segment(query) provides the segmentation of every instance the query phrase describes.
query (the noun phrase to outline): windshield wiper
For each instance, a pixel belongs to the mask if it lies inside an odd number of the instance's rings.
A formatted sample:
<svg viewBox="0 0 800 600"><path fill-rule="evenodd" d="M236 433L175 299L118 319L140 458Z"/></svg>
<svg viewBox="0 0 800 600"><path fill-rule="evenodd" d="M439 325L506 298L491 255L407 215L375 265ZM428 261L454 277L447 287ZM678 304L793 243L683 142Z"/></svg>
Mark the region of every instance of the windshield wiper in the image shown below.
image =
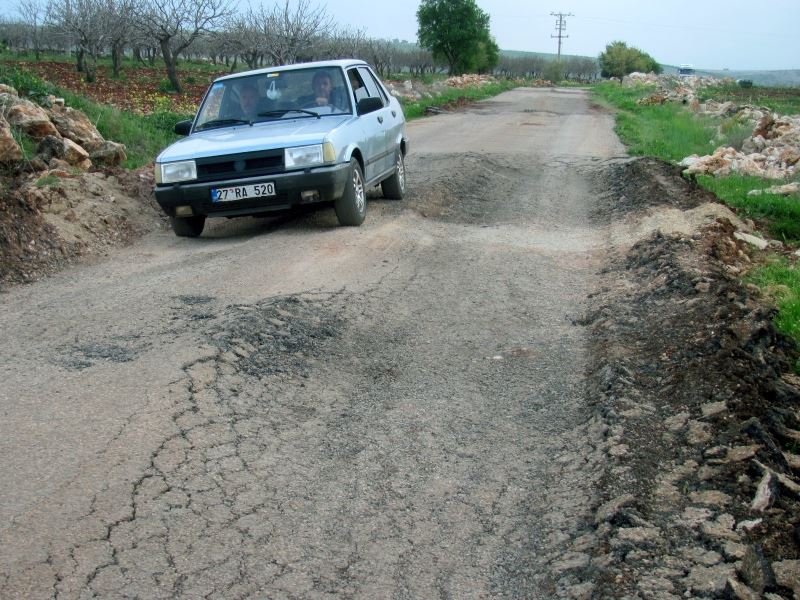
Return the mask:
<svg viewBox="0 0 800 600"><path fill-rule="evenodd" d="M240 124L251 124L250 120L230 118L224 119L218 119L207 121L195 129L202 130L208 128L227 125Z"/></svg>
<svg viewBox="0 0 800 600"><path fill-rule="evenodd" d="M280 117L284 116L287 112L298 112L310 115L315 117L319 119L321 116L320 114L309 110L303 109L281 109L279 110L272 110L264 112L258 113L258 116L265 116Z"/></svg>

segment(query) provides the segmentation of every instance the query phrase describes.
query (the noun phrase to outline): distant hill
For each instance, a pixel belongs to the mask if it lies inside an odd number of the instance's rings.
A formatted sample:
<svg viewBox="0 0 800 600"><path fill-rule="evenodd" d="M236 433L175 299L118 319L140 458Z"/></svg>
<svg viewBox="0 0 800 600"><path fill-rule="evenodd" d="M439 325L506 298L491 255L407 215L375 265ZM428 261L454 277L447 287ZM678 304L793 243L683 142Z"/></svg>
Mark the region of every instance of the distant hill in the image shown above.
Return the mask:
<svg viewBox="0 0 800 600"><path fill-rule="evenodd" d="M512 57L528 57L530 56L543 58L547 60L557 60L557 53L534 52L510 50L500 50L501 55ZM577 55L562 54L562 60L573 58L591 58L595 59L598 57L588 57Z"/></svg>

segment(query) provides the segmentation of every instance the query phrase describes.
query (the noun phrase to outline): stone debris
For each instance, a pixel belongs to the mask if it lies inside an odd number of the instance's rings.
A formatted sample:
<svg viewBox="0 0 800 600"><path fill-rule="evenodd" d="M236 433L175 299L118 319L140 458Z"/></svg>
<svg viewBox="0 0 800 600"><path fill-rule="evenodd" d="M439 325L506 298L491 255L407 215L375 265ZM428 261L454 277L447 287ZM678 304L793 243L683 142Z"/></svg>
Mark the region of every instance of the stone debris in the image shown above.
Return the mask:
<svg viewBox="0 0 800 600"><path fill-rule="evenodd" d="M687 588L694 592L705 594L712 594L721 593L725 589L727 581L735 575L735 567L730 564L717 564L719 565L709 566L697 565L692 568L684 582Z"/></svg>
<svg viewBox="0 0 800 600"><path fill-rule="evenodd" d="M599 524L614 519L622 509L633 505L636 501L635 495L630 494L625 494L615 498L603 504L597 509L595 517L595 522Z"/></svg>
<svg viewBox="0 0 800 600"><path fill-rule="evenodd" d="M737 231L734 233L734 237L740 240L761 250L766 249L769 245L768 241L753 235Z"/></svg>
<svg viewBox="0 0 800 600"><path fill-rule="evenodd" d="M733 83L732 79L727 78L723 79L701 76L680 77L675 75L633 72L622 79L622 85L626 87L647 86L654 86L658 88L656 92L645 98L641 99L638 103L644 105L663 104L667 102L679 102L685 104L698 105L697 94L698 90L707 87L716 87Z"/></svg>
<svg viewBox="0 0 800 600"><path fill-rule="evenodd" d="M800 183L794 182L788 184L769 187L770 188L752 190L748 192L748 196L759 196L763 194L771 194L787 196L800 193Z"/></svg>
<svg viewBox="0 0 800 600"><path fill-rule="evenodd" d="M757 593L763 593L766 588L774 586L775 580L775 575L768 561L766 561L760 548L756 546L750 545L747 549L738 568L739 573L746 584Z"/></svg>
<svg viewBox="0 0 800 600"><path fill-rule="evenodd" d="M740 582L734 578L728 578L725 589L726 596L737 600L758 600L761 596L753 590L743 583Z"/></svg>
<svg viewBox="0 0 800 600"><path fill-rule="evenodd" d="M717 176L726 176L734 172L746 175L774 179L792 179L797 174L800 161L800 115L782 116L764 107L709 100L700 104L696 93L703 88L733 84L734 80L695 76L683 77L638 73L634 72L622 79L622 85L629 87L644 85L657 87L656 91L638 101L639 105L658 105L670 102L679 102L688 105L693 112L720 118L731 119L737 123L753 125L752 135L743 142L741 150L723 146L706 156L692 155L683 159L680 163L686 170L687 175L699 174ZM786 192L767 192L792 194L797 192L797 183Z"/></svg>
<svg viewBox="0 0 800 600"><path fill-rule="evenodd" d="M450 77L444 81L445 85L449 87L462 88L474 86L484 85L495 82L496 80L493 76L489 75L468 74Z"/></svg>
<svg viewBox="0 0 800 600"><path fill-rule="evenodd" d="M771 507L775 500L777 495L777 488L774 477L771 472L765 472L758 485L756 493L751 505L751 509L758 512L762 512Z"/></svg>
<svg viewBox="0 0 800 600"><path fill-rule="evenodd" d="M21 148L13 136L11 127L4 117L0 114L0 163L16 162L22 159L23 153Z"/></svg>
<svg viewBox="0 0 800 600"><path fill-rule="evenodd" d="M723 507L731 503L732 499L728 494L715 490L705 490L703 491L690 493L690 499L693 503L711 506Z"/></svg>
<svg viewBox="0 0 800 600"><path fill-rule="evenodd" d="M43 101L44 106L40 106L28 99L20 97L12 86L1 85L0 90L0 163L15 164L26 158L13 134L16 130L41 143L36 156L28 157L25 163L26 170L40 170L65 165L85 171L90 169L93 165L118 166L127 159L125 145L106 140L83 112L66 106L63 99L49 96Z"/></svg>
<svg viewBox="0 0 800 600"><path fill-rule="evenodd" d="M792 590L795 598L800 597L800 560L785 560L772 563L772 570L777 584L781 586Z"/></svg>
<svg viewBox="0 0 800 600"><path fill-rule="evenodd" d="M710 155L701 156L694 154L683 159L679 164L685 168L685 175L697 175L726 176L733 173L770 179L793 179L800 171L800 115L782 116L775 113L766 113L756 123L751 136L743 142L741 151L731 147L719 147ZM785 188L787 195L798 192L798 183ZM753 116L760 114L748 108ZM784 193L784 191L768 193Z"/></svg>
<svg viewBox="0 0 800 600"><path fill-rule="evenodd" d="M764 464L757 460L752 461L766 474L770 474L774 476L781 485L796 496L800 497L800 485L785 475L777 472L764 465Z"/></svg>
<svg viewBox="0 0 800 600"><path fill-rule="evenodd" d="M49 135L60 137L55 125L51 122L45 110L29 100L9 94L0 94L0 111L11 126L20 130L33 139L40 140Z"/></svg>

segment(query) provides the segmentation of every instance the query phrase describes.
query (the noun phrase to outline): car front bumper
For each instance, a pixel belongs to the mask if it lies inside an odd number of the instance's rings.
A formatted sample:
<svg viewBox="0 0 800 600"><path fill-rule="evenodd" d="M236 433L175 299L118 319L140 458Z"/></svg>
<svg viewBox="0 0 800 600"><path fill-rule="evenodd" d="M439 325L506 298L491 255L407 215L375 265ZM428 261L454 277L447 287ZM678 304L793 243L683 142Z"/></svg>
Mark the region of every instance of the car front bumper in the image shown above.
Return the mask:
<svg viewBox="0 0 800 600"><path fill-rule="evenodd" d="M243 178L197 182L182 182L173 184L157 185L155 189L156 201L169 216L175 216L175 208L181 206L190 206L194 215L217 216L238 216L285 210L298 205L307 203L331 201L342 196L349 173L349 164L343 163L339 165L310 168L305 170ZM220 202L212 202L211 197L211 189L274 182L276 194L272 196ZM304 200L300 194L305 191L316 191L319 195Z"/></svg>

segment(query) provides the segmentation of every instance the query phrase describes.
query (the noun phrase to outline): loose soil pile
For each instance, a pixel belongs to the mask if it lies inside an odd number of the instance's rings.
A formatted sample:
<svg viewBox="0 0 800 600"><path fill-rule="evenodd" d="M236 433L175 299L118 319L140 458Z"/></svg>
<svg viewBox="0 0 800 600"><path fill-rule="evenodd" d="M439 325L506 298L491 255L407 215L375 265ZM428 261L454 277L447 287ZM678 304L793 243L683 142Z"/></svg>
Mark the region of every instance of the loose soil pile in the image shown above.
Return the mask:
<svg viewBox="0 0 800 600"><path fill-rule="evenodd" d="M163 226L165 221L152 195L153 182L150 168L134 171L115 169L77 174L61 171L23 175L10 179L0 193L0 285L33 281L59 270L79 257L99 256L114 247L128 244L145 233Z"/></svg>
<svg viewBox="0 0 800 600"><path fill-rule="evenodd" d="M728 220L722 219L691 236L654 234L610 260L604 274L604 286L593 298L594 311L585 319L592 332L594 365L589 376L589 396L608 425L606 450L609 460L604 479L605 503L597 510L596 525L601 544L583 577L595 582L594 598L763 598L796 598L800 592L798 537L800 508L793 470L800 468L796 455L799 433L797 378L789 372L799 355L793 343L773 328L773 309L766 307L755 287L741 284L740 273L751 265L750 250L733 237L734 228ZM674 168L650 159L612 167L600 185L598 219L612 222L627 213L664 205L688 210L714 198L680 177Z"/></svg>

